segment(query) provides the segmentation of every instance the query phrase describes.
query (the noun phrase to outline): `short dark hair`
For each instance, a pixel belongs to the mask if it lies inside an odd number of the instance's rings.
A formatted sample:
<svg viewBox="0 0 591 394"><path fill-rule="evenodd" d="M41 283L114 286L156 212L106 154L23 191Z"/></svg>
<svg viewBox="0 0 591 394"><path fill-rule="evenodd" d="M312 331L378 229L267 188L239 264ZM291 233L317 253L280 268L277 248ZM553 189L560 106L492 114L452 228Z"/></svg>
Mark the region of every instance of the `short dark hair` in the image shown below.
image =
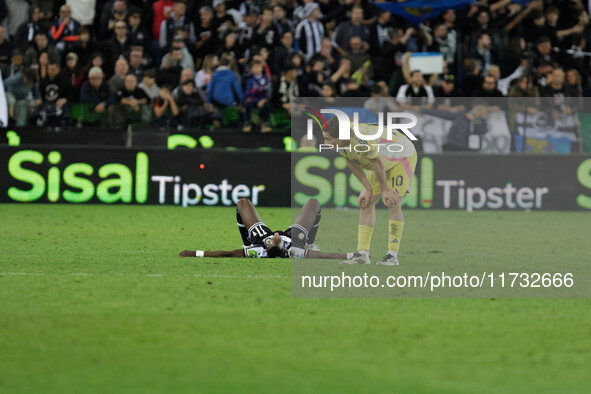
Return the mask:
<svg viewBox="0 0 591 394"><path fill-rule="evenodd" d="M546 36L540 36L536 41L536 45L539 45L547 42L551 42L550 38L549 38Z"/></svg>
<svg viewBox="0 0 591 394"><path fill-rule="evenodd" d="M336 116L332 116L327 122L327 131L330 136L334 138L338 138L339 136L339 124L338 117Z"/></svg>
<svg viewBox="0 0 591 394"><path fill-rule="evenodd" d="M410 76L413 77L415 73L421 73L421 71L417 69L412 70L410 72Z"/></svg>
<svg viewBox="0 0 591 394"><path fill-rule="evenodd" d="M219 61L221 66L226 66L230 65L232 60L232 56L230 53L226 52L222 54Z"/></svg>
<svg viewBox="0 0 591 394"><path fill-rule="evenodd" d="M283 255L281 249L277 246L273 246L267 249L267 257L270 258L275 258L280 257Z"/></svg>
<svg viewBox="0 0 591 394"><path fill-rule="evenodd" d="M26 77L27 79L28 80L34 82L36 81L36 75L37 77L36 71L30 68L28 68L23 71L23 77Z"/></svg>

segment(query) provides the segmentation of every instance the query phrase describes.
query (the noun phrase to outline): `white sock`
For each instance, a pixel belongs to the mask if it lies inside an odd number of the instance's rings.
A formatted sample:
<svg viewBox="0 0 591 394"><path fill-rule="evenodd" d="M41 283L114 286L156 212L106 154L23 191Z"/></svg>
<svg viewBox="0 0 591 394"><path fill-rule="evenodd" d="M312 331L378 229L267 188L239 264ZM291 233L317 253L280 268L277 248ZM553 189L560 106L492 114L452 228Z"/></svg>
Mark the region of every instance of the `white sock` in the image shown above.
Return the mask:
<svg viewBox="0 0 591 394"><path fill-rule="evenodd" d="M369 251L365 251L361 250L357 252L367 257L371 256L370 255L370 252Z"/></svg>
<svg viewBox="0 0 591 394"><path fill-rule="evenodd" d="M393 256L393 257L397 258L397 256L398 252L394 251L388 251L387 255Z"/></svg>

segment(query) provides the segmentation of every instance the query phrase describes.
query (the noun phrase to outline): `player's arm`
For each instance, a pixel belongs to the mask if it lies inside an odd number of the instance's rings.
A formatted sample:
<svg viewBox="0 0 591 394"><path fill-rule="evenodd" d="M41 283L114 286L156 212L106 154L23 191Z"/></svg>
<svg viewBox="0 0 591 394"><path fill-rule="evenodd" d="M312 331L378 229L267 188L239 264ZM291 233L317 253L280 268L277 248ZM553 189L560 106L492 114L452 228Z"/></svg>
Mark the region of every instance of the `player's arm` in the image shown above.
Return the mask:
<svg viewBox="0 0 591 394"><path fill-rule="evenodd" d="M231 257L240 258L245 257L243 248L230 251L201 251L185 250L179 253L179 257Z"/></svg>
<svg viewBox="0 0 591 394"><path fill-rule="evenodd" d="M372 168L375 174L379 184L381 192L384 193L387 189L388 191L387 184L385 170L382 162L380 157L379 156L377 157L369 160L372 166Z"/></svg>
<svg viewBox="0 0 591 394"><path fill-rule="evenodd" d="M384 167L380 157L378 157L369 160L371 164L379 184L382 197L384 204L389 207L395 203L398 199L396 193L392 190L388 189L387 184L386 175Z"/></svg>

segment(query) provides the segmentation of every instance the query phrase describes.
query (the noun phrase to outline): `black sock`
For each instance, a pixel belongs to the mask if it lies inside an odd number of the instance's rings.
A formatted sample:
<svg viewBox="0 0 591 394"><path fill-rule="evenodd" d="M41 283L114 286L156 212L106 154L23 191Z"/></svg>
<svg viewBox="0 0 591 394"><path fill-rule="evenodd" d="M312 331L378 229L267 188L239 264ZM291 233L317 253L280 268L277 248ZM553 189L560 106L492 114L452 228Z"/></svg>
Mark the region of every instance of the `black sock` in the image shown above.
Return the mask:
<svg viewBox="0 0 591 394"><path fill-rule="evenodd" d="M310 231L309 230L307 243L312 245L315 241L321 218L321 213L319 212L317 216L313 226L311 230Z"/></svg>

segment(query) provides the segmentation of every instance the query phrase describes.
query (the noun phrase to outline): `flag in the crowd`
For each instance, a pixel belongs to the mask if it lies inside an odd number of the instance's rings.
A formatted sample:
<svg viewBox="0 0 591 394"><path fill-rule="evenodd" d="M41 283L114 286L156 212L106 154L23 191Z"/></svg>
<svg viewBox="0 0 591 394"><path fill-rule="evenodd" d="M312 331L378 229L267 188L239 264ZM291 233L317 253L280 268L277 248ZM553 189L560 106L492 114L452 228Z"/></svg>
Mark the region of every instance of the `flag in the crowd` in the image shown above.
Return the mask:
<svg viewBox="0 0 591 394"><path fill-rule="evenodd" d="M0 127L7 127L8 125L8 109L5 92L2 74L1 75L1 70L0 73Z"/></svg>
<svg viewBox="0 0 591 394"><path fill-rule="evenodd" d="M461 8L476 2L476 0L447 0L443 1L437 0L411 0L403 2L395 2L373 3L381 8L394 14L399 15L409 20L415 24L419 24L427 19L435 17L448 9Z"/></svg>

